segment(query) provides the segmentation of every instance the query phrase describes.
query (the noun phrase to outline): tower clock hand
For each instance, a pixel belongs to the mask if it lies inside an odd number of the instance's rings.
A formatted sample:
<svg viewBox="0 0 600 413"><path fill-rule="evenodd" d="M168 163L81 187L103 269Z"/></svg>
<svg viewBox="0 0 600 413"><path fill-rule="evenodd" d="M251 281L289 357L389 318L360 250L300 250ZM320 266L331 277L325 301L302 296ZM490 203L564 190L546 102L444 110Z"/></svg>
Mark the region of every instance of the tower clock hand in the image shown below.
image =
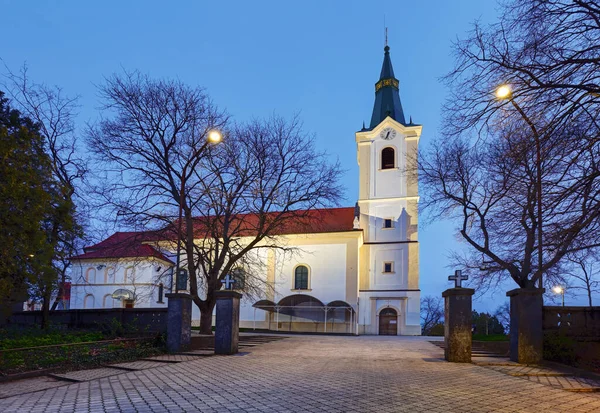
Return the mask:
<svg viewBox="0 0 600 413"><path fill-rule="evenodd" d="M392 131L388 131L385 138L387 140L388 139L391 132Z"/></svg>

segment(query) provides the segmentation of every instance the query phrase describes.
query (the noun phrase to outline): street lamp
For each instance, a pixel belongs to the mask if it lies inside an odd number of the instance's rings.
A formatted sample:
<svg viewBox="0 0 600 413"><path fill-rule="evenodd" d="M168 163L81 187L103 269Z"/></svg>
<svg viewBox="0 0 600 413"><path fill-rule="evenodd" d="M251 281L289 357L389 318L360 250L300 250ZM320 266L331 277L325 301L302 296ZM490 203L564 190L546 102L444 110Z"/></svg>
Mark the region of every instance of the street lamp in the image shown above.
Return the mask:
<svg viewBox="0 0 600 413"><path fill-rule="evenodd" d="M539 279L539 288L543 288L542 271L543 259L542 236L543 232L542 227L542 184L541 161L541 148L540 135L537 129L531 120L513 98L512 90L509 84L504 84L497 87L495 94L499 100L508 100L519 113L529 126L534 136L536 148L536 180L538 227L537 236L538 234L538 271L540 272Z"/></svg>
<svg viewBox="0 0 600 413"><path fill-rule="evenodd" d="M219 130L213 129L214 130L209 131L207 139L207 141L214 144L219 143L222 141L222 134Z"/></svg>
<svg viewBox="0 0 600 413"><path fill-rule="evenodd" d="M507 99L507 98L511 97L512 93L511 89L509 85L500 85L496 90L496 97L499 99Z"/></svg>
<svg viewBox="0 0 600 413"><path fill-rule="evenodd" d="M181 257L180 259L181 251L182 218L183 212L184 194L187 175L187 163L183 168L180 180L181 180L180 192L179 193L180 196L178 208L178 217L177 246L175 278L175 292L179 292L179 282ZM222 133L216 129L210 129L206 136L206 141L196 153L202 153L209 144L219 144L223 139ZM171 279L171 284L173 284L173 276ZM171 291L173 291L173 285L171 285Z"/></svg>
<svg viewBox="0 0 600 413"><path fill-rule="evenodd" d="M562 298L562 305L564 308L565 304L564 298L565 292L565 288L561 286L556 286L552 288L553 292L557 294L561 294Z"/></svg>

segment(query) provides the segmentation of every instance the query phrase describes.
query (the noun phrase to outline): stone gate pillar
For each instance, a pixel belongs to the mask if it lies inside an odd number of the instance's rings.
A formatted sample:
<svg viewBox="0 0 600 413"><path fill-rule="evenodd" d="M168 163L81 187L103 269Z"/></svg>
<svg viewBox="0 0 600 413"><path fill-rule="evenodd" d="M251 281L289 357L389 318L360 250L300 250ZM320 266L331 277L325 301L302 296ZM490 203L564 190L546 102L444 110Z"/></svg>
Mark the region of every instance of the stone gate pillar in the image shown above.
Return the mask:
<svg viewBox="0 0 600 413"><path fill-rule="evenodd" d="M216 299L216 315L215 338L215 354L229 355L238 353L239 330L240 308L240 299L243 294L230 290L220 290L215 293Z"/></svg>
<svg viewBox="0 0 600 413"><path fill-rule="evenodd" d="M185 350L189 347L191 340L192 297L189 293L168 293L164 295L168 298L167 329L167 349L170 353Z"/></svg>
<svg viewBox="0 0 600 413"><path fill-rule="evenodd" d="M445 318L444 327L445 349L444 351L446 360L452 362L471 363L472 337L472 332L471 328L472 320L472 296L475 290L473 289L458 287L448 289L441 294L445 300Z"/></svg>
<svg viewBox="0 0 600 413"><path fill-rule="evenodd" d="M534 288L519 288L507 292L506 294L510 299L510 360L524 364L536 364L541 362L543 358L543 294L546 289Z"/></svg>

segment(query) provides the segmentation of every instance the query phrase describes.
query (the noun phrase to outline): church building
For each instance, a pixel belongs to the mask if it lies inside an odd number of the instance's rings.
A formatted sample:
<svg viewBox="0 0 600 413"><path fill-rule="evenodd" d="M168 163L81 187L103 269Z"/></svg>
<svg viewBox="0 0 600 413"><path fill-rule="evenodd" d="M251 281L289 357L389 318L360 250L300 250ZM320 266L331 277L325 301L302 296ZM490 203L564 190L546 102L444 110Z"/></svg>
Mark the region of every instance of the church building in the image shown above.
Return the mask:
<svg viewBox="0 0 600 413"><path fill-rule="evenodd" d="M420 335L419 245L418 240L418 188L416 176L407 173L416 154L422 127L405 118L399 94L399 82L394 74L388 45L386 46L380 76L375 85L375 100L370 123L355 134L359 175L358 179L359 199L354 207L324 209L312 211L320 225L298 232L282 231L276 235L300 252L290 256L276 249L257 250L263 263L261 277L270 288L259 297L244 296L242 300L240 327L277 331L299 331L317 333L332 333L399 335ZM84 253L72 258L73 266L70 308L165 307L175 260L175 251L166 252L142 233L118 232L100 243L84 249ZM199 309L194 305L193 322L199 324Z"/></svg>

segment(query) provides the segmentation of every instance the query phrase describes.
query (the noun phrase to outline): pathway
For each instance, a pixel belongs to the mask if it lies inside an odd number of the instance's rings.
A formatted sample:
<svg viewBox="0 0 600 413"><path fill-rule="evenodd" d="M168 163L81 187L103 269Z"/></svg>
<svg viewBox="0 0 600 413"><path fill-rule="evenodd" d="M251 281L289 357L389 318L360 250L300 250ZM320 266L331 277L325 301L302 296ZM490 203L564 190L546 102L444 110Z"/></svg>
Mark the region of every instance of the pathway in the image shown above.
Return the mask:
<svg viewBox="0 0 600 413"><path fill-rule="evenodd" d="M296 336L254 347L247 353L237 356L201 357L177 364L167 363L156 367L43 390L24 395L0 399L0 411L23 412L81 411L104 412L160 412L171 411L236 412L443 412L600 412L600 393L574 393L509 374L499 369L468 364L453 364L442 361L442 351L424 338L363 336L355 337Z"/></svg>

